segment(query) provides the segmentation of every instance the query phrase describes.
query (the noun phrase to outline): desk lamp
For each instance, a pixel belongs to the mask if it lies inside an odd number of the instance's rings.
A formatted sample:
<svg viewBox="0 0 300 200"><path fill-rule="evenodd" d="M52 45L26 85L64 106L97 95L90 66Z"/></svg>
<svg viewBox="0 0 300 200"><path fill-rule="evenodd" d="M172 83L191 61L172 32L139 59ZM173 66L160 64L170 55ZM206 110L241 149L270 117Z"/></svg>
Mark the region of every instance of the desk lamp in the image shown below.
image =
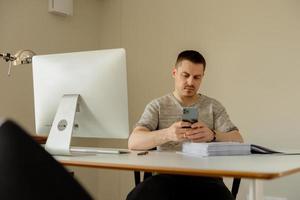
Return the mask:
<svg viewBox="0 0 300 200"><path fill-rule="evenodd" d="M0 53L0 58L2 58L7 62L9 62L8 76L10 76L11 72L11 67L13 66L17 66L23 64L30 64L32 61L32 57L36 54L33 51L29 50L20 50L14 55L9 54L11 53Z"/></svg>

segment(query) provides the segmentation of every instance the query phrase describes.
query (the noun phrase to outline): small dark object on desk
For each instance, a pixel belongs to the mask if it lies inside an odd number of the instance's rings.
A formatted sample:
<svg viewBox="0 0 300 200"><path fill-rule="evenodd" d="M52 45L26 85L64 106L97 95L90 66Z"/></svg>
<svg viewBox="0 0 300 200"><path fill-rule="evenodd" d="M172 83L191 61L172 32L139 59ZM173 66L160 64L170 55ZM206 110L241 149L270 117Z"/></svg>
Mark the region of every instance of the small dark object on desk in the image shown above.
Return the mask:
<svg viewBox="0 0 300 200"><path fill-rule="evenodd" d="M148 151L145 151L137 153L138 157L140 155L144 155L148 154Z"/></svg>

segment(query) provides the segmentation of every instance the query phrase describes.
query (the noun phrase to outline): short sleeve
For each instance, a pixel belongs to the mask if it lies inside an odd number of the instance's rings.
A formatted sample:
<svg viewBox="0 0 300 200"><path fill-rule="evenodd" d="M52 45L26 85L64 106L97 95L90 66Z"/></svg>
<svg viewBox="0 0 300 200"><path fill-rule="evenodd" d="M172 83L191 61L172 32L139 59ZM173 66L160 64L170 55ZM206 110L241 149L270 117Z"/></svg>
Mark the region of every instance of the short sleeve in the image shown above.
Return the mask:
<svg viewBox="0 0 300 200"><path fill-rule="evenodd" d="M228 114L227 113L225 108L220 102L216 101L214 103L214 114L213 112L214 118L214 129L218 131L225 132L233 131L234 130L238 130L238 129L231 121Z"/></svg>
<svg viewBox="0 0 300 200"><path fill-rule="evenodd" d="M147 128L151 131L157 130L159 117L159 104L155 101L151 101L146 107L141 117L137 123L136 122L136 126L142 126Z"/></svg>

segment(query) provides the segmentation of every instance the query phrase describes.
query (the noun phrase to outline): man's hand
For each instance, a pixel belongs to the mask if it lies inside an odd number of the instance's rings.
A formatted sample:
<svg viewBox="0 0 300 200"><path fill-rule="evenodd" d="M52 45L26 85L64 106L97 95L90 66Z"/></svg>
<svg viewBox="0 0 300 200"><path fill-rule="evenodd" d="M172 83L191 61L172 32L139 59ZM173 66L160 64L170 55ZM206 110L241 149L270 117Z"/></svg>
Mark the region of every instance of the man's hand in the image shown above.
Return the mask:
<svg viewBox="0 0 300 200"><path fill-rule="evenodd" d="M173 141L182 141L187 139L187 130L191 129L189 128L183 128L186 127L191 127L192 124L188 122L180 121L179 121L173 124L168 128L167 133L168 140Z"/></svg>
<svg viewBox="0 0 300 200"><path fill-rule="evenodd" d="M214 134L211 129L208 128L204 123L200 122L197 122L191 125L191 129L186 130L186 138L191 140L194 142L209 142L213 140L214 138Z"/></svg>

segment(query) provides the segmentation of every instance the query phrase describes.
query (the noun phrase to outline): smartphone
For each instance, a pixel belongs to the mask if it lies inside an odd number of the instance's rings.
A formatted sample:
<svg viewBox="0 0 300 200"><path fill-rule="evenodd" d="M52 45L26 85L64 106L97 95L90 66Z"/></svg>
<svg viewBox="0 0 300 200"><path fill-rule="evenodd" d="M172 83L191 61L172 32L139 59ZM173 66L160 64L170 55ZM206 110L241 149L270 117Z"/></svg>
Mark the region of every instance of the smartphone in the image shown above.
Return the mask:
<svg viewBox="0 0 300 200"><path fill-rule="evenodd" d="M182 121L184 121L192 123L198 122L198 109L195 107L185 107L183 108Z"/></svg>

